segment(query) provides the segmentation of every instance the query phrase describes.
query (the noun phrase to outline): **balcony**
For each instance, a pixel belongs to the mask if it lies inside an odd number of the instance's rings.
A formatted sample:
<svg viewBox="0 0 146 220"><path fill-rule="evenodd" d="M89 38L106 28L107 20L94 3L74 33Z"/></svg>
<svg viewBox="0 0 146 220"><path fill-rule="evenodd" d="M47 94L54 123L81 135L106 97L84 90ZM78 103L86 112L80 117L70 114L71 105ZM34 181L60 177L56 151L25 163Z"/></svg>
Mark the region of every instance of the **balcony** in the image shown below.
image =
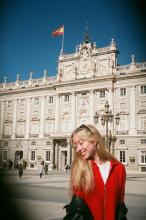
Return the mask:
<svg viewBox="0 0 146 220"><path fill-rule="evenodd" d="M128 129L127 131L116 131L116 134L119 135L128 135L129 133Z"/></svg>
<svg viewBox="0 0 146 220"><path fill-rule="evenodd" d="M39 136L39 134L29 134L29 137L32 138L38 138Z"/></svg>
<svg viewBox="0 0 146 220"><path fill-rule="evenodd" d="M146 131L144 130L137 130L137 134L140 135L146 134Z"/></svg>
<svg viewBox="0 0 146 220"><path fill-rule="evenodd" d="M2 135L2 138L6 139L10 139L11 137L11 135Z"/></svg>
<svg viewBox="0 0 146 220"><path fill-rule="evenodd" d="M17 135L19 134L15 135L15 138L24 138L24 137L23 133L22 135Z"/></svg>
<svg viewBox="0 0 146 220"><path fill-rule="evenodd" d="M50 137L50 133L44 133L44 137Z"/></svg>

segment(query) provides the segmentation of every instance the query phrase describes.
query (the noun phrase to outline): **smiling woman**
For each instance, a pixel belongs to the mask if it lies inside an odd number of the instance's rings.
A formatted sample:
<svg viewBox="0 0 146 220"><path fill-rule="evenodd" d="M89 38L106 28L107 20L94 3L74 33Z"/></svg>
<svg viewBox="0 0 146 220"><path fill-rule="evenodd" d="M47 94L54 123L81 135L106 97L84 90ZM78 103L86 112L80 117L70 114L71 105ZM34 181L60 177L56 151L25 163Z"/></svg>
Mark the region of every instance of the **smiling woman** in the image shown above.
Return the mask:
<svg viewBox="0 0 146 220"><path fill-rule="evenodd" d="M74 130L71 136L71 142L74 149L74 159L72 163L71 170L70 184L71 186L72 199L69 205L66 206L66 211L67 213L63 220L72 220L76 219L89 220L108 220L106 219L115 220L126 220L126 216L127 210L124 203L125 186L126 176L125 168L120 162L116 160L113 155L109 153L106 149L104 141L101 135L97 129L93 126L88 124L89 125L82 125ZM119 210L122 205L122 216Z"/></svg>

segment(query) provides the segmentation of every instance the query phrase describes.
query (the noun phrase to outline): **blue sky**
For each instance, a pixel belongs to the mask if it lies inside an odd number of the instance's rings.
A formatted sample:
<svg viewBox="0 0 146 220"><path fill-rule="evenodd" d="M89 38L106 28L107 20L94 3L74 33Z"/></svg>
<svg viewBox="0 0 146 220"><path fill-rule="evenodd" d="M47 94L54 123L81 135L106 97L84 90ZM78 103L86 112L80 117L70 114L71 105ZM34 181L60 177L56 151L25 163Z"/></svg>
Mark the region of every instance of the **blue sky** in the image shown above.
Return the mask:
<svg viewBox="0 0 146 220"><path fill-rule="evenodd" d="M74 53L76 45L82 44L86 23L88 22L89 33L91 42L96 42L97 48L108 46L108 45L114 37L120 52L118 60L118 64L129 64L131 61L131 55L135 54L137 62L141 62L146 61L146 0L72 0L74 1L66 0L1 0L0 3L0 65L0 81L4 82L4 76L8 76L7 81L12 82L16 80L16 75L20 74L20 80L28 80L30 70L34 73L32 78L39 78L43 76L43 70L47 68L49 76L55 76L57 73L57 61L61 48L62 40L62 36L52 38L50 33L63 24L65 28L64 43L64 53Z"/></svg>

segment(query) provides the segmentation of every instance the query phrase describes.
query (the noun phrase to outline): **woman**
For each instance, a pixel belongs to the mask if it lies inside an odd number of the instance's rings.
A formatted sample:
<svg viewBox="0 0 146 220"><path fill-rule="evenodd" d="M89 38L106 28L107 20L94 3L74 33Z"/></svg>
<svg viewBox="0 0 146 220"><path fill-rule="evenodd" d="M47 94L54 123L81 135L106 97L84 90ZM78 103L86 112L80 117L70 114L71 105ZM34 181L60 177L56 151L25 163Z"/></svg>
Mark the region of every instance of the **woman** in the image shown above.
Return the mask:
<svg viewBox="0 0 146 220"><path fill-rule="evenodd" d="M126 174L124 166L111 154L106 150L105 144L103 139L101 135L94 126L90 125L85 125L83 124L74 131L71 136L71 143L74 149L74 159L72 163L71 170L70 184L71 186L72 200L69 205L65 206L67 213L63 220L83 219L81 220L118 220L120 219L125 220L126 218L127 209L124 205L125 182L126 178ZM122 216L120 210L122 206Z"/></svg>

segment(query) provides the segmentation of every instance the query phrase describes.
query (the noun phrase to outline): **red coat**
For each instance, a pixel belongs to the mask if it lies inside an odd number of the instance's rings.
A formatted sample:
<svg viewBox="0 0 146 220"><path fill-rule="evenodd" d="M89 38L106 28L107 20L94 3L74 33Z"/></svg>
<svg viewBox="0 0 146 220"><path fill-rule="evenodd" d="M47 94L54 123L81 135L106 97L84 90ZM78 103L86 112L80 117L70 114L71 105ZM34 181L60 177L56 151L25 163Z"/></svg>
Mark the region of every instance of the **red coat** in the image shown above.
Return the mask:
<svg viewBox="0 0 146 220"><path fill-rule="evenodd" d="M116 214L117 208L119 204L120 203L124 201L125 186L126 174L124 165L118 161L112 159L111 163L110 172L105 186L99 170L99 169L97 165L94 161L91 161L92 165L92 169L94 174L96 183L95 184L95 188L94 192L89 192L91 193L86 194L82 191L75 190L74 193L75 194L83 198L86 203L90 209L93 216L94 220L115 220L116 218Z"/></svg>

